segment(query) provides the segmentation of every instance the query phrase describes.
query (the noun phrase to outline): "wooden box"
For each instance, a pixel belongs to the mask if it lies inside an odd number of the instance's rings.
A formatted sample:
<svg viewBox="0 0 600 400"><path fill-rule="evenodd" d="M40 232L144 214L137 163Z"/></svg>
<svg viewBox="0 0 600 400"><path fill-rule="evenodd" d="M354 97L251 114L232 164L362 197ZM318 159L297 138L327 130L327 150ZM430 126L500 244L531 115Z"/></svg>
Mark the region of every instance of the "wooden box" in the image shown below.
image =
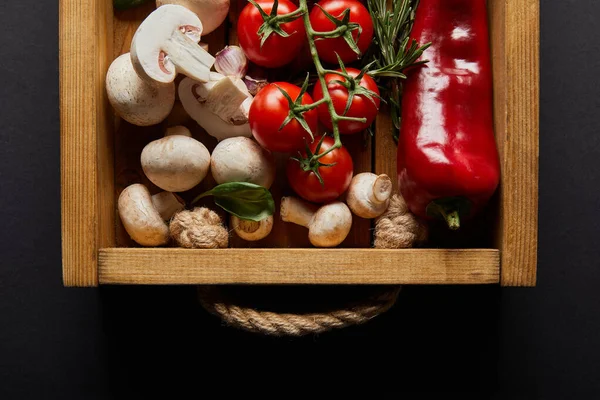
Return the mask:
<svg viewBox="0 0 600 400"><path fill-rule="evenodd" d="M153 1L140 8L114 14L111 0L60 0L60 93L63 280L66 286L96 286L100 284L500 284L504 286L532 286L536 283L538 148L539 0L489 0L494 81L495 130L501 158L502 177L500 189L484 214L458 235L433 227L430 248L395 250L371 249L372 222L355 218L352 232L340 249L310 249L303 228L278 222L268 240L251 245L232 237L231 248L218 250L191 250L172 248L139 248L130 241L121 225L114 201L124 187L133 182L148 182L140 171L138 154L146 143L160 136L164 127L138 128L117 119L108 103L104 85L107 68L116 56L127 51L132 36L140 21L154 8ZM395 146L390 135L390 119L381 111L374 138L365 142L362 137L346 143L355 155L356 172L371 171L389 174L395 182ZM233 0L229 21L206 38L213 53L227 43L236 43L234 16L245 2ZM273 193L277 205L282 194L288 192L280 172ZM210 149L211 143L193 121L187 125Z"/></svg>

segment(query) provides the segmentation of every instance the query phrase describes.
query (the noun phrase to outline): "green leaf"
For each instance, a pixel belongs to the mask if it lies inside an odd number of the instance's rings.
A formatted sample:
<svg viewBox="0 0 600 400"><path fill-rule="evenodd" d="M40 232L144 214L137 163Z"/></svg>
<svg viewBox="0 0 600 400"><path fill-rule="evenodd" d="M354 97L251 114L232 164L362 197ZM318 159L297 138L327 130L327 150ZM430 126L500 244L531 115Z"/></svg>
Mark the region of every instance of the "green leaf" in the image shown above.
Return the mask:
<svg viewBox="0 0 600 400"><path fill-rule="evenodd" d="M192 203L195 203L204 197L213 196L215 204L222 208L229 213L246 220L261 221L274 213L275 209L274 201L270 192L262 186L247 182L230 182L219 185L195 198Z"/></svg>

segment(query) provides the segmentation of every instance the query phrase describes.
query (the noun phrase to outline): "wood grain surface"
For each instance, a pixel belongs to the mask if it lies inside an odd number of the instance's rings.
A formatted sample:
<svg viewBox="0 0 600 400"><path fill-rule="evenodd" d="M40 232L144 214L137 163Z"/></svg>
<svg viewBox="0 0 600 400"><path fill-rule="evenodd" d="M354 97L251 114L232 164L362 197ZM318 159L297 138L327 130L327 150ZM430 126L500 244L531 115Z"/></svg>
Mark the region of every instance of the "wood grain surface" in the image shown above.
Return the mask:
<svg viewBox="0 0 600 400"><path fill-rule="evenodd" d="M501 285L506 286L536 286L538 227L539 99L539 1L533 0L489 1L490 11L494 80L495 128L502 168L496 245L501 251Z"/></svg>
<svg viewBox="0 0 600 400"><path fill-rule="evenodd" d="M104 284L400 284L491 284L499 282L499 252L495 250L466 249L462 250L430 249L382 250L372 249L243 249L197 250L156 248L144 249L109 248L99 250L100 282Z"/></svg>
<svg viewBox="0 0 600 400"><path fill-rule="evenodd" d="M109 39L112 28L112 3L99 0L60 0L59 5L59 45L61 172L61 203L63 282L65 286L96 286L98 282L97 271L97 252L100 247L114 246L113 153L112 134L104 85L105 74L112 57L112 44Z"/></svg>

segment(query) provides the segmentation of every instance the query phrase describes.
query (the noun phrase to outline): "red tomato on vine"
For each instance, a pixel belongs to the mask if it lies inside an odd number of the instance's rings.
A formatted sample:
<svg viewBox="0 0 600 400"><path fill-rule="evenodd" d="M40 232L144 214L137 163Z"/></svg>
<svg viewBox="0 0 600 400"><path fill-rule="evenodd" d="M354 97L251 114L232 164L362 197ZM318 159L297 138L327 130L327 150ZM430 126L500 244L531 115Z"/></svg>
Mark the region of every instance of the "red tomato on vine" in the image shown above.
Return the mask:
<svg viewBox="0 0 600 400"><path fill-rule="evenodd" d="M268 35L265 41L261 43L263 39L259 33L265 21L269 17L276 2L268 0L257 0L256 2L265 13L265 17L255 5L248 3L239 14L237 25L237 32L240 46L250 61L258 65L269 68L280 67L292 61L300 51L306 38L305 30L302 18L297 18L292 21L281 23L274 29L268 26L263 34ZM277 4L276 15L288 14L299 8L289 0L278 0ZM288 37L284 37L278 33L278 29Z"/></svg>
<svg viewBox="0 0 600 400"><path fill-rule="evenodd" d="M332 148L335 142L333 138L325 136L309 145L309 152L303 151L299 159L291 158L287 161L286 172L289 184L298 195L308 201L316 203L323 203L335 200L349 188L353 175L353 164L351 156L344 147L335 149L318 159L318 164L312 164L308 162L312 154L321 154Z"/></svg>
<svg viewBox="0 0 600 400"><path fill-rule="evenodd" d="M293 152L304 148L305 143L312 143L311 134L295 119L290 120L286 125L282 127L290 112L290 103L281 90L287 93L293 102L297 101L302 88L286 82L275 82L261 89L254 99L249 111L249 123L254 137L260 145L268 150L276 152ZM311 132L316 132L318 123L317 110L313 109L303 112L301 115ZM313 100L309 94L304 93L301 100L302 105L312 104Z"/></svg>
<svg viewBox="0 0 600 400"><path fill-rule="evenodd" d="M333 31L336 27L336 23L329 19L326 12L337 19L343 19L343 15L346 9L349 9L349 22L360 25L360 29L355 29L351 31L352 38L360 51L361 55L365 53L372 40L373 34L373 23L368 10L363 4L356 0L322 0L315 5L310 14L310 21L314 30L320 32ZM355 61L360 57L350 46L344 37L319 39L315 43L319 56L324 61L334 64L338 63L336 52L345 64Z"/></svg>
<svg viewBox="0 0 600 400"><path fill-rule="evenodd" d="M345 70L348 75L355 78L360 77L355 83L348 82L345 77L335 74L326 74L324 78L327 83L328 92L333 102L334 108L338 115L344 115L349 117L366 118L366 123L355 121L340 121L338 125L340 133L345 134L354 134L365 130L372 124L376 117L380 104L380 93L376 83L369 75L365 74L361 76L361 71L354 68L346 68ZM319 121L329 129L332 130L332 124L329 112L326 103L318 107ZM323 98L323 92L320 84L316 84L313 91L313 100L317 101ZM350 91L354 93L350 101L350 105L347 110L349 95Z"/></svg>

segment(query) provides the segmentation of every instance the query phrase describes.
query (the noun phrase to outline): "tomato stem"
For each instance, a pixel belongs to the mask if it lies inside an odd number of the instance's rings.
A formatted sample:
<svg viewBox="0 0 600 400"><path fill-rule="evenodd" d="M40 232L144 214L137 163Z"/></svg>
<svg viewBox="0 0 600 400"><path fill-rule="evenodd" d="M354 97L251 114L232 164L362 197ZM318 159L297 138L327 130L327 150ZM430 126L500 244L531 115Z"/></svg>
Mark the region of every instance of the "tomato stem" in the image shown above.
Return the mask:
<svg viewBox="0 0 600 400"><path fill-rule="evenodd" d="M315 154L310 158L313 163L330 152L342 146L338 124L342 120L348 120L348 117L339 116L334 107L333 102L329 93L325 79L325 75L330 72L334 72L339 75L345 76L338 71L331 71L324 68L319 58L315 43L316 38L326 38L337 37L348 30L348 26L344 25L338 27L332 31L328 32L319 32L314 30L311 25L308 10L307 0L299 0L299 9L302 14L308 41L310 53L316 70L323 94L323 98L318 101L319 105L326 103L328 108L332 123L332 132L334 140L334 145L324 152L320 154Z"/></svg>
<svg viewBox="0 0 600 400"><path fill-rule="evenodd" d="M358 24L349 22L349 9L345 9L342 21L322 10L330 20L336 24L336 28L331 31L322 32L314 30L310 22L307 0L299 0L299 8L291 13L276 16L276 0L271 15L267 15L254 0L248 0L258 8L265 22L261 28L264 32L262 31L263 43L271 32L282 35L279 23L286 22L302 16L308 41L310 53L316 70L323 94L323 98L309 105L294 104L293 115L287 119L296 118L300 123L299 117L304 112L315 108L323 104L327 104L333 128L332 132L334 140L334 145L320 155L318 151L307 160L308 164L312 166L321 164L317 160L342 146L338 123L342 121L366 122L366 118L356 118L337 114L325 80L325 74L333 73L343 77L350 81L355 80L345 70L341 63L343 71L335 71L324 68L319 58L315 43L316 39L343 37L357 53L358 48L351 37L346 37L354 30L362 30ZM328 166L326 163L321 166Z"/></svg>

